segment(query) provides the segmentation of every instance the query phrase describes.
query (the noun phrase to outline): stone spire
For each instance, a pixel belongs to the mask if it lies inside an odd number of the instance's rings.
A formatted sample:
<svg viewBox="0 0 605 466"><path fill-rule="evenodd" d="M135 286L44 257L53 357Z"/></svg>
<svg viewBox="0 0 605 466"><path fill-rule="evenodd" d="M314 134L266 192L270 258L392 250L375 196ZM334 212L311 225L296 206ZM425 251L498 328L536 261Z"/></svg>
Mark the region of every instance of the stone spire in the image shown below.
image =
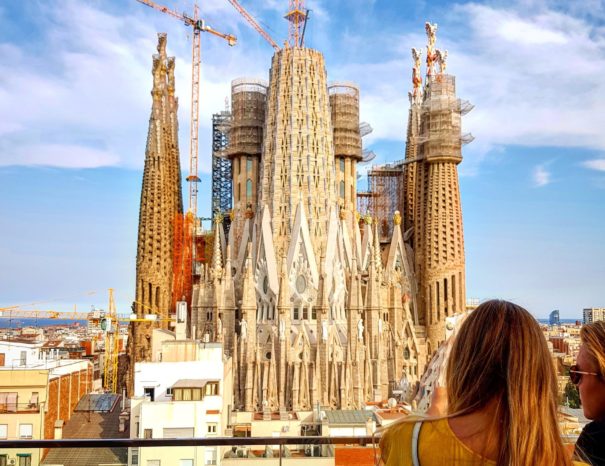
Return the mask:
<svg viewBox="0 0 605 466"><path fill-rule="evenodd" d="M178 144L177 100L174 96L174 59L167 57L166 50L166 34L158 34L158 54L153 56L153 73L152 103L145 157L139 216L136 275L136 299L133 309L140 318L145 314L156 314L160 319L167 318L171 311L172 295L174 235L174 220L177 215L182 213L182 201ZM138 324L130 327L129 357L131 374L135 362L151 360L150 343L152 327L158 325L165 326L166 322L158 324ZM132 388L132 379L128 389Z"/></svg>

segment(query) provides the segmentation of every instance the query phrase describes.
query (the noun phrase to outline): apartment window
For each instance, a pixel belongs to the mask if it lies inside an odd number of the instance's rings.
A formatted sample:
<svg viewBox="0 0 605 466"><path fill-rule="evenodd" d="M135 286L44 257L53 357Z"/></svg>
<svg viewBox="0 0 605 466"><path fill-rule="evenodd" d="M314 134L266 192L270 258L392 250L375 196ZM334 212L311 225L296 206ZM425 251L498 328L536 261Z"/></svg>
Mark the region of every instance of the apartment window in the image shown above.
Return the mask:
<svg viewBox="0 0 605 466"><path fill-rule="evenodd" d="M343 198L345 197L345 183L346 182L342 181L340 183L340 197Z"/></svg>
<svg viewBox="0 0 605 466"><path fill-rule="evenodd" d="M152 437L152 429L144 429L144 439L151 439Z"/></svg>
<svg viewBox="0 0 605 466"><path fill-rule="evenodd" d="M218 395L219 393L219 383L217 382L208 382L205 387L205 395Z"/></svg>
<svg viewBox="0 0 605 466"><path fill-rule="evenodd" d="M299 309L298 307L294 307L293 310L293 320L299 320Z"/></svg>
<svg viewBox="0 0 605 466"><path fill-rule="evenodd" d="M137 466L139 463L139 449L137 448L132 448L131 453L131 463L133 466Z"/></svg>
<svg viewBox="0 0 605 466"><path fill-rule="evenodd" d="M179 466L193 466L193 459L181 459L179 462Z"/></svg>
<svg viewBox="0 0 605 466"><path fill-rule="evenodd" d="M31 466L31 454L17 454L18 460L18 465L21 466Z"/></svg>
<svg viewBox="0 0 605 466"><path fill-rule="evenodd" d="M8 427L8 425L6 424L0 424L0 439L7 439Z"/></svg>
<svg viewBox="0 0 605 466"><path fill-rule="evenodd" d="M24 366L26 365L27 357L27 352L25 351L21 351L20 354L20 366Z"/></svg>
<svg viewBox="0 0 605 466"><path fill-rule="evenodd" d="M7 466L7 459L8 459L7 455L3 454L4 455L0 455L0 466Z"/></svg>
<svg viewBox="0 0 605 466"><path fill-rule="evenodd" d="M340 170L343 174L345 171L345 162L344 158L340 158L339 163L340 161Z"/></svg>
<svg viewBox="0 0 605 466"><path fill-rule="evenodd" d="M217 456L217 452L215 447L211 448L207 448L205 451L205 465L216 465Z"/></svg>
<svg viewBox="0 0 605 466"><path fill-rule="evenodd" d="M211 423L213 424L207 424L207 432L209 435L213 435L217 433L217 424L215 423Z"/></svg>
<svg viewBox="0 0 605 466"><path fill-rule="evenodd" d="M22 439L32 439L33 435L33 425L31 424L20 424L19 427L19 438Z"/></svg>
<svg viewBox="0 0 605 466"><path fill-rule="evenodd" d="M144 396L149 397L152 402L154 401L155 388L151 387L145 387L144 390Z"/></svg>
<svg viewBox="0 0 605 466"><path fill-rule="evenodd" d="M252 158L248 157L246 161L246 170L247 172L251 172L252 171L253 163Z"/></svg>
<svg viewBox="0 0 605 466"><path fill-rule="evenodd" d="M161 466L161 461L159 460L147 460L146 466Z"/></svg>
<svg viewBox="0 0 605 466"><path fill-rule="evenodd" d="M246 183L246 195L248 199L252 198L252 180L250 179L248 179Z"/></svg>

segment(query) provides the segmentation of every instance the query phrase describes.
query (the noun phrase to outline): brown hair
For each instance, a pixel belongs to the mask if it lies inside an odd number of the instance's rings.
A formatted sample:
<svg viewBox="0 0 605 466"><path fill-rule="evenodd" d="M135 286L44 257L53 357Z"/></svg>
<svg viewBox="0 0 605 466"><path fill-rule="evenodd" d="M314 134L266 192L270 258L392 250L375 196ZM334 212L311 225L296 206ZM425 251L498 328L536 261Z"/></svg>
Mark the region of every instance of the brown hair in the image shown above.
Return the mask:
<svg viewBox="0 0 605 466"><path fill-rule="evenodd" d="M448 410L450 416L469 414L483 408L490 402L495 401L496 411L492 432L487 433L498 437L497 464L504 466L549 465L572 465L571 461L564 447L558 426L557 409L558 390L554 366L545 339L537 322L528 311L510 302L499 300L492 300L483 303L472 312L462 325L453 346L448 363L447 372Z"/></svg>
<svg viewBox="0 0 605 466"><path fill-rule="evenodd" d="M592 323L584 325L581 329L580 333L581 341L585 346L588 353L597 363L599 367L599 371L601 378L605 377L605 321L597 321Z"/></svg>

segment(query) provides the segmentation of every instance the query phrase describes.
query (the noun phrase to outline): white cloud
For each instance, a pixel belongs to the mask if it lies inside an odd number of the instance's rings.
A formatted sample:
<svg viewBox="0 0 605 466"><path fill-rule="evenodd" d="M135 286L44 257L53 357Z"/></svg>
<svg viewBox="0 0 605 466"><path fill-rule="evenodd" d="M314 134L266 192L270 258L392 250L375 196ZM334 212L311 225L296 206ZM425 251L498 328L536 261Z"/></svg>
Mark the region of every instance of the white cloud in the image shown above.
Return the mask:
<svg viewBox="0 0 605 466"><path fill-rule="evenodd" d="M168 31L168 51L177 57L177 93L179 97L180 145L183 167L187 167L189 136L190 48L187 29L177 20L138 3L112 11L111 4L63 0L60 9L42 6L38 29L43 45L35 55L17 43L0 43L0 133L1 141L0 164L52 162L57 155L50 148L65 144L71 152L79 147L90 147L97 163L136 167L142 166L150 105L151 55L155 50L156 30ZM550 2L531 0L529 6L516 2L504 8L468 3L451 7L447 18L440 22L437 46L449 49L449 70L456 75L459 97L470 99L477 108L463 119L464 131L472 132L477 139L464 149L463 173L475 174L485 156L509 144L529 146L559 146L605 149L605 112L605 80L605 32L589 22L586 9L564 10ZM406 34L394 34L394 28L375 29L369 10L373 2L365 0L354 1L350 13L361 22L350 25L334 15L329 2L315 0L308 3L313 10L308 40L326 52L329 80L354 80L361 86L361 118L371 123L375 130L367 139L366 146L377 140L405 140L412 60L408 49L426 44L422 23ZM240 40L237 46L229 49L219 38L204 35L201 94L200 170L210 172L210 114L222 109L230 90L230 80L243 75L267 78L272 50L227 1L207 0L203 6L208 23L218 30L235 33ZM283 41L288 27L281 18L285 4L272 0L253 8L251 2L245 5L258 20L266 19L279 31L268 29L278 44ZM33 158L22 157L34 145L45 152ZM176 10L190 7L184 2L177 2ZM68 157L76 165L85 157ZM66 164L66 158L58 158L57 164ZM386 154L395 160L402 154Z"/></svg>
<svg viewBox="0 0 605 466"><path fill-rule="evenodd" d="M533 182L535 187L542 187L547 185L552 182L551 176L551 172L546 169L544 165L539 165L534 168L533 175Z"/></svg>
<svg viewBox="0 0 605 466"><path fill-rule="evenodd" d="M470 99L476 108L463 119L463 130L471 132L477 139L463 150L465 161L461 167L468 173L476 173L483 159L499 147L509 145L534 146L557 146L596 149L605 149L605 133L601 130L605 125L605 81L601 78L605 73L605 32L591 23L578 11L554 10L542 2L528 11L514 2L505 8L469 3L456 5L446 20L440 22L436 47L449 49L448 70L456 76L457 92L462 99ZM346 64L336 71L361 84L361 116L374 126L375 132L370 138L400 140L405 137L408 104L406 95L411 86L411 47L422 47L427 43L420 23L416 31L400 35L381 36L381 43L396 44L396 50L381 49L381 53L360 55L356 63Z"/></svg>
<svg viewBox="0 0 605 466"><path fill-rule="evenodd" d="M115 154L106 150L92 148L84 145L68 144L21 144L12 151L4 151L0 161L0 165L25 165L48 166L67 168L93 168L116 165L119 161L119 157Z"/></svg>
<svg viewBox="0 0 605 466"><path fill-rule="evenodd" d="M592 159L594 160L588 160L581 163L583 167L598 171L605 171L605 159Z"/></svg>
<svg viewBox="0 0 605 466"><path fill-rule="evenodd" d="M73 0L64 0L58 8L43 5L39 17L40 49L34 54L27 51L27 45L0 43L0 115L0 165L44 165L61 167L84 168L112 165L139 167L143 165L151 98L151 56L155 51L158 31L168 31L168 54L176 56L176 81L179 100L180 146L183 169L188 168L191 65L191 51L187 28L177 21L143 5L113 15L94 6ZM202 79L200 90L200 171L210 172L208 149L211 138L211 113L224 109L224 98L230 95L230 79L237 76L239 70L246 69L253 74L266 71L257 56L268 56L269 52L252 50L241 45L231 48L219 38L204 34L202 41L203 52ZM204 4L211 23L217 29L236 32L240 21L237 12L225 1L213 0Z"/></svg>

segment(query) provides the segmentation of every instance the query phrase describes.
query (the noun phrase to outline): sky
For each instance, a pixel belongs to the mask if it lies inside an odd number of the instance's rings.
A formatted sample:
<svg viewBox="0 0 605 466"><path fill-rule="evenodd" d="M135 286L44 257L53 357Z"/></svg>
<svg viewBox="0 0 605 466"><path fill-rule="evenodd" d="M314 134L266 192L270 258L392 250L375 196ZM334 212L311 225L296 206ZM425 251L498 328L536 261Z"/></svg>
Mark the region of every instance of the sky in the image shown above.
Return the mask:
<svg viewBox="0 0 605 466"><path fill-rule="evenodd" d="M324 52L329 80L355 81L361 88L361 118L375 129L363 142L378 155L373 163L396 161L404 157L409 91L411 87L411 47L426 49L425 20L438 23L437 48L448 49L448 72L455 75L458 95L476 106L463 120L463 131L472 133L476 140L463 148L463 161L459 166L465 238L467 298L504 298L520 303L539 318L558 308L563 318L580 318L584 307L605 307L605 1L514 0L486 2L402 0L306 0L311 11L305 45ZM137 224L147 128L151 104L151 66L159 32L168 32L168 53L176 57L176 92L179 97L180 148L184 170L188 167L191 33L181 22L133 0L5 0L0 2L0 292L0 307L29 303L24 309L87 310L92 306L107 307L107 288L114 288L119 313L128 313L134 293ZM200 129L201 181L198 212L207 217L210 210L211 114L224 109L232 79L244 76L267 78L273 49L250 27L227 0L200 0L202 15L212 28L238 36L235 48L215 36L203 35ZM287 36L287 0L239 0L280 45ZM166 0L162 3L178 11L192 11L192 0Z"/></svg>

